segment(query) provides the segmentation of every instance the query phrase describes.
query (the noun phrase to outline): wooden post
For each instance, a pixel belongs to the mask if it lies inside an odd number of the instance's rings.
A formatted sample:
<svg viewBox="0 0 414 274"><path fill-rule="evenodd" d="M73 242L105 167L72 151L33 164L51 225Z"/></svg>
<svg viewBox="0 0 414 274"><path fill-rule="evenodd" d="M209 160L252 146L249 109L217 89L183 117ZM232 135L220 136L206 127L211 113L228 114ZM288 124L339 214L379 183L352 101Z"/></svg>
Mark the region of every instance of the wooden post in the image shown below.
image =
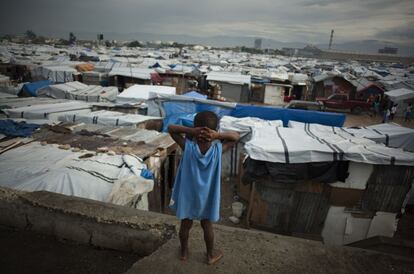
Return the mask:
<svg viewBox="0 0 414 274"><path fill-rule="evenodd" d="M249 229L250 227L250 221L251 213L253 205L253 202L255 190L255 186L256 182L254 180L252 183L251 191L250 193L249 204L246 219L246 224Z"/></svg>

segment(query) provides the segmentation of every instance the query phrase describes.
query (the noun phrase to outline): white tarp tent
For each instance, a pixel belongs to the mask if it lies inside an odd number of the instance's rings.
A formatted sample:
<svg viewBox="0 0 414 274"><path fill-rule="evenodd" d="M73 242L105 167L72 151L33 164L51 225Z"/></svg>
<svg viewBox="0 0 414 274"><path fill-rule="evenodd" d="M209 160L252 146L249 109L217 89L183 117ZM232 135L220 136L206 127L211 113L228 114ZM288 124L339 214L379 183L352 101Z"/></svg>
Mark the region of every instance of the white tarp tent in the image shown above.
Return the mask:
<svg viewBox="0 0 414 274"><path fill-rule="evenodd" d="M115 101L118 94L118 87L105 87L93 85L86 85L77 81L47 86L38 90L38 96L46 96L51 97L57 99L62 99L81 100L89 102L110 102Z"/></svg>
<svg viewBox="0 0 414 274"><path fill-rule="evenodd" d="M414 153L406 152L401 149L390 148L365 138L358 138L356 137L348 138L341 135L318 130L311 128L308 123L305 127L301 128L262 127L258 130L253 129L251 140L245 144L245 148L250 157L255 160L282 163L297 163L320 162L339 160L349 161L363 163L387 165L413 165L414 161Z"/></svg>
<svg viewBox="0 0 414 274"><path fill-rule="evenodd" d="M126 104L130 103L134 103L149 99L154 97L158 94L176 95L176 88L167 86L149 85L133 85L125 90L117 96L117 103L122 103Z"/></svg>
<svg viewBox="0 0 414 274"><path fill-rule="evenodd" d="M108 76L122 76L140 79L146 80L150 80L151 78L151 73L155 73L154 69L143 68L131 67L113 67L111 71L109 72Z"/></svg>
<svg viewBox="0 0 414 274"><path fill-rule="evenodd" d="M69 102L56 103L42 104L22 107L10 109L3 109L3 111L8 117L13 118L41 119L47 119L51 120L58 121L58 117L64 113L78 113L86 113L91 112L91 107L88 103L80 101L67 101Z"/></svg>
<svg viewBox="0 0 414 274"><path fill-rule="evenodd" d="M98 124L108 126L135 126L148 120L161 119L163 118L142 115L136 114L128 114L119 112L102 110L88 113L80 114L66 114L59 117L59 121L66 122L93 124Z"/></svg>
<svg viewBox="0 0 414 274"><path fill-rule="evenodd" d="M245 84L250 85L251 81L251 75L243 75L239 73L223 72L219 72L213 71L208 73L207 74L207 81L222 82L224 82L234 84L243 85Z"/></svg>
<svg viewBox="0 0 414 274"><path fill-rule="evenodd" d="M312 130L316 130L321 132L325 132L329 134L335 134L343 136L345 138L353 138L351 137L365 138L369 139L378 143L382 143L387 146L397 148L401 148L405 150L414 152L414 129L403 127L397 124L393 123L386 123L363 127L343 128L326 126L317 124L306 124L299 122L289 121L289 127L294 128L303 128L308 127Z"/></svg>
<svg viewBox="0 0 414 274"><path fill-rule="evenodd" d="M391 90L384 93L394 102L392 103L398 104L397 111L396 115L400 116L404 116L405 115L405 111L409 103L410 103L414 104L414 90L409 89L405 88L398 88L400 89Z"/></svg>
<svg viewBox="0 0 414 274"><path fill-rule="evenodd" d="M253 117L237 118L229 116L223 116L220 120L220 131L236 131L242 136L248 135L254 129L259 130L263 127L283 127L283 121L277 120L271 121Z"/></svg>
<svg viewBox="0 0 414 274"><path fill-rule="evenodd" d="M141 177L139 172L147 166L140 159L129 155L120 155L110 156L104 154L82 159L78 157L86 153L60 149L55 145L48 145L42 146L38 141L8 151L0 155L0 186L26 191L47 191L102 201L120 201L122 205L128 205L138 195L142 195L143 199L139 199L138 208L148 210L147 193L153 189L153 180L147 180Z"/></svg>
<svg viewBox="0 0 414 274"><path fill-rule="evenodd" d="M68 66L40 66L33 69L32 69L31 73L33 78L43 79L53 81L51 82L60 83L71 82L75 79L74 78L73 76L79 74L79 73L75 68Z"/></svg>

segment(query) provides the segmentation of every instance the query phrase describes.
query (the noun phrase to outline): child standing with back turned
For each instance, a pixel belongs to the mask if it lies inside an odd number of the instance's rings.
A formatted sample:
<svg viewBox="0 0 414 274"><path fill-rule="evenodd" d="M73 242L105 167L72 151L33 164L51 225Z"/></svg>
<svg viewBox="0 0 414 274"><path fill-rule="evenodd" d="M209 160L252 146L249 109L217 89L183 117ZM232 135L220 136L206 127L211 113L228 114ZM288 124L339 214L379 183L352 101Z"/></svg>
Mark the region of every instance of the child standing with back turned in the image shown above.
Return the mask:
<svg viewBox="0 0 414 274"><path fill-rule="evenodd" d="M240 138L238 132L231 132L221 133L217 132L219 120L215 113L209 111L205 111L197 114L194 119L194 127L187 127L176 125L169 125L169 134L182 149L183 153L176 177L172 197L170 203L170 207L176 211L176 215L181 221L179 236L181 245L180 260L186 260L188 256L188 245L189 233L194 220L200 220L203 229L205 242L207 251L207 263L211 265L221 259L223 255L221 251L214 249L214 235L212 223L219 221L220 201L221 157L223 152L231 148Z"/></svg>

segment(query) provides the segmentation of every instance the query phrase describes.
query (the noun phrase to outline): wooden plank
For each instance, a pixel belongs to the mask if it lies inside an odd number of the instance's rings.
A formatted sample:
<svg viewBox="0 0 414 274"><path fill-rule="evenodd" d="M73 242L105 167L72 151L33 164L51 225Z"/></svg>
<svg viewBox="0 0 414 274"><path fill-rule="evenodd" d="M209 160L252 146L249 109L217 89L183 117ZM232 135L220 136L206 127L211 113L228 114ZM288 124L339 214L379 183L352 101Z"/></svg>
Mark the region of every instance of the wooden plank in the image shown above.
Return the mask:
<svg viewBox="0 0 414 274"><path fill-rule="evenodd" d="M18 141L0 150L0 154L1 154L23 143L20 141Z"/></svg>

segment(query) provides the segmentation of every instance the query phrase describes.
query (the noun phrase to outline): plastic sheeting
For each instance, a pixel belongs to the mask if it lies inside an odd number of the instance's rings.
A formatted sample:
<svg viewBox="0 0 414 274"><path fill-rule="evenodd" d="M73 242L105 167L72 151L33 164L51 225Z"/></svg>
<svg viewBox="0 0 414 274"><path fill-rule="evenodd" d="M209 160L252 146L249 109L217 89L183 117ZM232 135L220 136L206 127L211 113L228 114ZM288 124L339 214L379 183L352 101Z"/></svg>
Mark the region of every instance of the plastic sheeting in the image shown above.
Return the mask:
<svg viewBox="0 0 414 274"><path fill-rule="evenodd" d="M234 110L232 111L231 116L240 118L245 117L254 117L266 120L282 120L285 127L288 126L288 121L297 121L305 123L316 123L329 126L335 126L339 127L343 126L346 117L345 114L322 112L303 110L281 108L269 107L256 106L242 105L238 104Z"/></svg>
<svg viewBox="0 0 414 274"><path fill-rule="evenodd" d="M142 115L134 114L128 114L119 112L102 110L83 114L66 114L59 117L59 121L66 122L71 122L75 123L76 122L80 123L93 124L98 124L108 126L136 126L139 124L149 120L160 119L159 117L146 116Z"/></svg>
<svg viewBox="0 0 414 274"><path fill-rule="evenodd" d="M207 95L202 95L204 94L199 93L196 91L192 91L188 92L182 95L184 96L194 98L203 99L207 99Z"/></svg>
<svg viewBox="0 0 414 274"><path fill-rule="evenodd" d="M177 92L175 87L162 86L150 85L133 85L125 90L117 96L117 102L126 104L129 103L134 103L156 97L158 93L159 94L168 94L173 95Z"/></svg>
<svg viewBox="0 0 414 274"><path fill-rule="evenodd" d="M403 127L397 124L391 123L385 123L364 127L355 127L349 128L331 127L315 124L310 124L306 126L319 131L336 134L340 134L346 138L358 137L359 138L366 138L376 142L385 144L387 146L397 148L401 148L408 151L414 152L414 129ZM289 127L294 128L304 128L306 124L291 121L289 123Z"/></svg>
<svg viewBox="0 0 414 274"><path fill-rule="evenodd" d="M61 84L47 86L38 90L38 96L48 96L57 99L62 99L81 100L89 102L110 102L115 101L118 94L118 87L106 87L91 85L89 86L79 82L75 81L76 82L69 82Z"/></svg>
<svg viewBox="0 0 414 274"><path fill-rule="evenodd" d="M19 137L27 137L31 136L34 131L38 128L39 128L39 125L26 123L24 122L17 122L10 120L0 120L0 133L6 135L6 136Z"/></svg>
<svg viewBox="0 0 414 274"><path fill-rule="evenodd" d="M313 129L307 125L302 128L263 127L257 130L253 129L252 137L250 141L246 143L245 148L247 152L252 159L263 161L281 163L297 163L338 161L348 161L373 164L390 165L413 165L414 161L414 153L406 152L400 149L390 148L367 139L354 137L348 138L341 135Z"/></svg>
<svg viewBox="0 0 414 274"><path fill-rule="evenodd" d="M222 107L218 105L214 105L206 103L195 101L194 102L188 101L170 101L164 102L162 104L165 115L163 126L163 131L167 132L169 124L177 124L187 126L193 126L193 121L196 113L204 111L211 111L217 114L219 118L220 118L231 113L232 109L226 107Z"/></svg>
<svg viewBox="0 0 414 274"><path fill-rule="evenodd" d="M33 69L31 72L33 78L47 79L53 82L58 83L72 82L74 79L73 75L78 74L77 70L71 67L67 66L41 66Z"/></svg>
<svg viewBox="0 0 414 274"><path fill-rule="evenodd" d="M62 114L66 112L74 112L78 113L81 112L85 113L86 112L90 112L90 105L84 102L76 101L69 101L69 102L50 104L43 104L17 108L11 109L4 109L3 112L5 112L8 117L15 118L40 119L49 119L51 120L56 119L57 121L57 116Z"/></svg>
<svg viewBox="0 0 414 274"><path fill-rule="evenodd" d="M69 150L58 149L56 145L49 145L43 146L39 143L35 142L8 151L0 155L0 185L2 186L25 191L47 191L91 199L105 202L109 200L114 185L121 185L127 180L135 186L133 192L132 196L125 192L115 191L110 198L114 201L124 201L128 202L138 195L144 194L152 190L153 185L153 181L137 177L136 173L140 170L146 167L139 158L131 156L126 157L121 155L110 156L105 154L94 156L90 158L81 159L78 157L86 153L76 153ZM138 207L145 209L147 205L142 205L134 204Z"/></svg>
<svg viewBox="0 0 414 274"><path fill-rule="evenodd" d="M270 121L252 117L238 118L233 117L229 116L224 116L220 121L220 131L235 131L239 133L239 134L243 136L250 133L253 128L258 130L262 127L283 127L283 122L280 120Z"/></svg>
<svg viewBox="0 0 414 274"><path fill-rule="evenodd" d="M37 92L42 88L43 88L52 84L52 82L48 80L43 80L45 81L40 81L29 83L27 83L23 85L22 92L23 92L30 96L34 96L34 97L38 96Z"/></svg>

